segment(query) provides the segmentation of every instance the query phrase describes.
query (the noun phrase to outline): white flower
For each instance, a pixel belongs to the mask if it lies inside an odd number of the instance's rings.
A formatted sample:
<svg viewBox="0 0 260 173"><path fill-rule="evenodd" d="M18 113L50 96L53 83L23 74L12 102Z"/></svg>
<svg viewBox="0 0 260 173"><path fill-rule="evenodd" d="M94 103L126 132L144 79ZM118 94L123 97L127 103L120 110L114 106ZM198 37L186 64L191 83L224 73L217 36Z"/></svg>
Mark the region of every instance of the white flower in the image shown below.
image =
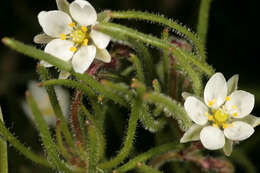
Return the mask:
<svg viewBox="0 0 260 173"><path fill-rule="evenodd" d="M37 82L35 81L31 81L30 83L29 81L28 89L30 93L35 100L38 106L40 111L44 117L45 120L49 126L54 127L56 126L56 117L51 105L48 94L44 88L40 87L37 86ZM63 113L65 117L65 119L67 119L69 115L70 103L69 98L70 100L69 92L60 87L55 87L55 89L57 96L59 102ZM27 102L23 101L22 106L24 110L24 111L30 120L34 121L34 116Z"/></svg>
<svg viewBox="0 0 260 173"><path fill-rule="evenodd" d="M193 96L188 96L185 101L184 107L188 115L195 124L185 133L180 142L194 141L200 139L204 147L210 150L216 150L224 147L225 144L228 140L233 141L241 141L246 139L250 137L254 132L255 121L248 124L248 118L253 119L258 121L260 120L250 114L254 106L254 95L247 92L241 90L237 90L237 84L238 76L234 76L237 78L235 81L233 76L227 83L222 73L215 73L210 79L207 83L204 92L204 102L197 98Z"/></svg>
<svg viewBox="0 0 260 173"><path fill-rule="evenodd" d="M44 32L49 36L55 38L47 44L44 51L65 61L69 61L71 60L74 70L79 73L84 73L89 67L95 58L104 62L108 63L111 61L111 57L106 48L110 41L110 37L100 32L93 30L92 28L97 22L97 14L95 10L90 3L84 0L76 0L70 4L69 8L70 14L57 10L47 12L43 11L38 14L38 19L41 26ZM45 67L49 67L53 66L43 61L41 62Z"/></svg>

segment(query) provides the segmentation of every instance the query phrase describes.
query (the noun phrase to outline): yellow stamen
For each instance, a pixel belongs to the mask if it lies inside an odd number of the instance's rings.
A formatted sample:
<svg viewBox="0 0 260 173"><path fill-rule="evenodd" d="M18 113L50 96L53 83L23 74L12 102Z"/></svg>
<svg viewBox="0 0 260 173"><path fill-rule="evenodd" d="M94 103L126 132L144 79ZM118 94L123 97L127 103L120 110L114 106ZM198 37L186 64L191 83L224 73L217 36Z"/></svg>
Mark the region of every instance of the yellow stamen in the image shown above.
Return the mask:
<svg viewBox="0 0 260 173"><path fill-rule="evenodd" d="M236 117L237 115L238 117L238 113L236 112L232 115Z"/></svg>
<svg viewBox="0 0 260 173"><path fill-rule="evenodd" d="M88 39L84 39L83 43L82 44L83 46L87 46L88 44Z"/></svg>
<svg viewBox="0 0 260 173"><path fill-rule="evenodd" d="M205 116L209 116L209 113L207 112L205 112Z"/></svg>
<svg viewBox="0 0 260 173"><path fill-rule="evenodd" d="M213 120L213 116L212 115L208 115L208 120Z"/></svg>
<svg viewBox="0 0 260 173"><path fill-rule="evenodd" d="M78 49L74 46L70 48L71 53L72 52L74 52Z"/></svg>
<svg viewBox="0 0 260 173"><path fill-rule="evenodd" d="M69 24L70 27L74 27L75 25L75 23L73 22Z"/></svg>
<svg viewBox="0 0 260 173"><path fill-rule="evenodd" d="M222 125L222 126L224 129L228 127L228 125L229 124L225 123L223 124Z"/></svg>
<svg viewBox="0 0 260 173"><path fill-rule="evenodd" d="M234 127L234 122L230 124L230 127Z"/></svg>
<svg viewBox="0 0 260 173"><path fill-rule="evenodd" d="M86 26L81 26L81 28L83 32L87 32L87 30L88 30Z"/></svg>
<svg viewBox="0 0 260 173"><path fill-rule="evenodd" d="M66 35L62 33L60 35L61 40L66 40Z"/></svg>
<svg viewBox="0 0 260 173"><path fill-rule="evenodd" d="M216 101L216 99L212 99L214 100L209 101L208 105L210 106L208 107L212 107L213 105Z"/></svg>
<svg viewBox="0 0 260 173"><path fill-rule="evenodd" d="M218 126L215 122L213 125L213 127L219 128L218 127Z"/></svg>
<svg viewBox="0 0 260 173"><path fill-rule="evenodd" d="M230 99L230 97L228 95L226 98L226 101L229 101Z"/></svg>
<svg viewBox="0 0 260 173"><path fill-rule="evenodd" d="M232 109L236 109L237 108L236 105L232 105Z"/></svg>

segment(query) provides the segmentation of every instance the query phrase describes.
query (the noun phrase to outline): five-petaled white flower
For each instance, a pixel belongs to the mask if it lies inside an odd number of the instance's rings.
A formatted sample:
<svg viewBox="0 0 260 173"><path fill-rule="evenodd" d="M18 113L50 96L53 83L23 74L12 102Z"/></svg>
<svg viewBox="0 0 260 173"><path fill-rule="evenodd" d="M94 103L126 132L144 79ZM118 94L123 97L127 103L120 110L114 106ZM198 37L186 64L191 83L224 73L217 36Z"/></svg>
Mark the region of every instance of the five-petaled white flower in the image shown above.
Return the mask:
<svg viewBox="0 0 260 173"><path fill-rule="evenodd" d="M45 34L46 34L54 39L47 44L44 51L65 61L69 61L71 60L74 70L79 73L84 73L88 68L91 64L95 58L104 62L108 63L111 61L111 57L106 48L110 41L110 37L100 32L96 31L92 29L95 24L97 24L97 14L95 10L90 3L84 0L76 0L69 5L69 10L70 14L57 10L47 12L43 11L39 13L38 18L40 24ZM45 67L49 67L53 66L43 61L41 62Z"/></svg>
<svg viewBox="0 0 260 173"><path fill-rule="evenodd" d="M240 90L234 89L230 92L230 81L227 83L222 73L215 73L210 79L207 83L204 92L204 101L205 103L196 97L192 96L188 96L185 101L184 107L188 115L195 124L185 133L181 140L182 143L189 141L194 141L200 139L204 147L210 150L215 150L223 148L227 141L241 141L246 139L251 136L254 132L254 125L248 124L245 117L258 118L248 114L250 114L254 106L254 95L244 91ZM197 135L187 138L192 133L196 131Z"/></svg>
<svg viewBox="0 0 260 173"><path fill-rule="evenodd" d="M42 114L46 122L49 126L54 127L56 126L56 122L57 120L48 95L45 89L37 86L37 82L35 81L31 81L28 85L28 89L30 93L35 100L38 106L40 111ZM68 91L60 87L55 87L55 89L57 96L59 102L63 113L66 119L69 117L70 105L70 96ZM34 116L27 102L23 101L22 103L22 107L24 111L30 120L34 121Z"/></svg>

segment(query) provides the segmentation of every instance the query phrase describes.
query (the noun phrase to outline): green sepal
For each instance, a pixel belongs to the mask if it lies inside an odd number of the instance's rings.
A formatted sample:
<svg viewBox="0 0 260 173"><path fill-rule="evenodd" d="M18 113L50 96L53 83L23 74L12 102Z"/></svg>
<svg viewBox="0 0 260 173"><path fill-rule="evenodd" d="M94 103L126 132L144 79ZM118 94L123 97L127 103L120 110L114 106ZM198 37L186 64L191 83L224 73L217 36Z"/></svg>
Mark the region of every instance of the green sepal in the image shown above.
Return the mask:
<svg viewBox="0 0 260 173"><path fill-rule="evenodd" d="M105 10L105 11L98 13L97 17L97 21L100 22L109 22L111 18L110 13L112 13L108 10Z"/></svg>
<svg viewBox="0 0 260 173"><path fill-rule="evenodd" d="M59 10L64 12L70 15L69 5L70 5L68 1L66 0L56 0L56 3Z"/></svg>
<svg viewBox="0 0 260 173"><path fill-rule="evenodd" d="M242 121L246 123L247 123L253 127L255 127L259 125L260 125L260 118L252 115L249 115L241 119L237 119L237 121Z"/></svg>
<svg viewBox="0 0 260 173"><path fill-rule="evenodd" d="M233 150L233 141L230 140L226 138L225 140L225 144L223 148L223 151L226 156L230 156Z"/></svg>
<svg viewBox="0 0 260 173"><path fill-rule="evenodd" d="M239 79L239 75L237 74L233 76L227 81L228 91L227 95L229 95L236 90L237 90L238 81Z"/></svg>
<svg viewBox="0 0 260 173"><path fill-rule="evenodd" d="M38 44L46 44L53 40L54 38L47 35L48 34L42 33L44 34L39 34L35 36L34 35L33 41Z"/></svg>
<svg viewBox="0 0 260 173"><path fill-rule="evenodd" d="M192 141L196 141L200 139L200 132L204 126L196 125L198 124L193 124L185 133L181 139L180 142L183 143L189 142Z"/></svg>

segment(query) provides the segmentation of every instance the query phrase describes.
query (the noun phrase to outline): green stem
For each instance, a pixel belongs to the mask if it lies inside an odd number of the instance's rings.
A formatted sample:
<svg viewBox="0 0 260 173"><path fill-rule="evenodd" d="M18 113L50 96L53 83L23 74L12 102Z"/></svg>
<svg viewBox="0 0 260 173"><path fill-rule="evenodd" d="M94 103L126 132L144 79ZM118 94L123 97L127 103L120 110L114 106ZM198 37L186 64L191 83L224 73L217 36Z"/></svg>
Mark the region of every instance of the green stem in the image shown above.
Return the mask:
<svg viewBox="0 0 260 173"><path fill-rule="evenodd" d="M136 167L136 164L139 162L143 162L155 156L166 152L171 151L173 150L178 151L183 148L183 145L176 145L176 143L170 143L166 144L153 148L148 151L143 153L127 162L127 163L123 165L117 169L116 168L117 173L121 173L126 172Z"/></svg>
<svg viewBox="0 0 260 173"><path fill-rule="evenodd" d="M57 97L55 90L53 86L45 86L47 93L48 93L51 104L55 113L55 114L60 121L60 125L62 130L64 134L65 139L67 143L70 147L75 148L75 147L72 136L70 132L64 115L63 114L63 113L58 100ZM47 69L40 65L38 65L37 68L37 70L40 75L40 77L42 81L46 81L50 79Z"/></svg>
<svg viewBox="0 0 260 173"><path fill-rule="evenodd" d="M169 76L170 78L169 71L169 51L166 49L164 49L163 52L163 63L164 79L165 93L168 94L169 94L169 85L170 87L169 82L170 81L169 78L170 80ZM162 36L165 41L168 41L168 29L165 29L163 32Z"/></svg>
<svg viewBox="0 0 260 173"><path fill-rule="evenodd" d="M8 153L6 140L5 142L1 137L0 135L0 173L8 173ZM3 123L4 123L1 107L0 105L0 122Z"/></svg>
<svg viewBox="0 0 260 173"><path fill-rule="evenodd" d="M12 135L4 125L2 121L0 121L0 131L1 137L2 137L6 140L15 148L25 156L25 157L38 164L49 168L53 168L53 166L44 158L40 157L36 154L32 152L29 148L27 148Z"/></svg>
<svg viewBox="0 0 260 173"><path fill-rule="evenodd" d="M122 148L117 156L111 160L100 164L97 166L102 169L111 169L117 166L118 165L128 156L131 149L133 145L133 142L136 130L138 118L140 114L141 109L141 105L142 105L139 100L135 100L133 104L131 113L128 125L128 129L123 148Z"/></svg>
<svg viewBox="0 0 260 173"><path fill-rule="evenodd" d="M207 37L209 16L211 1L212 0L201 0L199 14L198 18L197 31L202 43L203 43L204 47L206 45Z"/></svg>
<svg viewBox="0 0 260 173"><path fill-rule="evenodd" d="M36 59L39 60L43 60L57 67L61 70L68 71L66 72L70 72L72 71L72 67L71 64L60 59L44 52L44 51L35 48L35 47L23 44L22 42L6 37L2 39L2 42L7 46L23 54Z"/></svg>
<svg viewBox="0 0 260 173"><path fill-rule="evenodd" d="M203 44L201 44L201 42L199 38L187 28L182 26L176 22L172 20L166 18L160 15L153 14L145 12L135 11L117 12L112 11L111 13L110 11L111 18L126 19L135 19L146 20L163 24L171 28L177 32L175 33L180 33L182 34L192 41L197 49L198 49L199 55L201 56L202 60L205 60L206 59L206 55Z"/></svg>

